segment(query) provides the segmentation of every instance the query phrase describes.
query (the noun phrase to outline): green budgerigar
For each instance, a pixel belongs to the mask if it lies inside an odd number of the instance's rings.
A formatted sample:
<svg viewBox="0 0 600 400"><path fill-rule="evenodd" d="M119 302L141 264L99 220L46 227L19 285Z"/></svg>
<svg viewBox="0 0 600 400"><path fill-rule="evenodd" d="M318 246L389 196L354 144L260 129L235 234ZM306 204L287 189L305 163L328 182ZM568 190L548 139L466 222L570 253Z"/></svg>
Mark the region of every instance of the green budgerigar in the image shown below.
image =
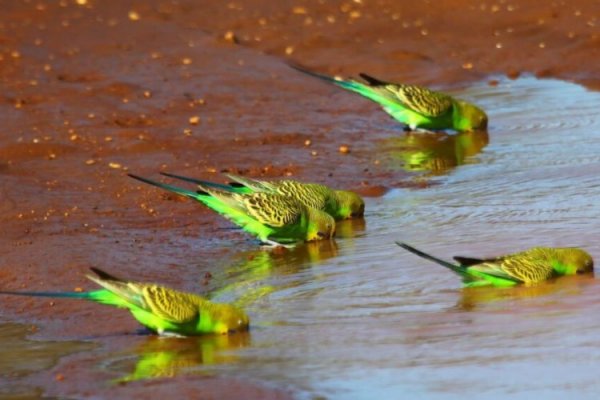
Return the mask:
<svg viewBox="0 0 600 400"><path fill-rule="evenodd" d="M90 268L98 276L86 275L89 279L101 286L103 289L85 292L38 292L0 291L0 294L45 297L85 299L104 304L128 309L137 321L149 329L161 335L192 336L204 334L225 334L230 332L247 330L249 325L249 318L243 311L231 305L214 303L196 294L181 292L155 284L124 281L96 268Z"/></svg>
<svg viewBox="0 0 600 400"><path fill-rule="evenodd" d="M359 94L377 103L396 120L406 125L412 130L418 129L441 130L451 129L459 132L464 131L483 130L487 128L488 119L486 113L480 108L466 101L456 98L444 93L431 90L421 86L387 82L378 79L363 73L359 74L365 83L351 79L345 80L327 76L306 69L294 64L290 64L291 67L304 73L332 83L345 89Z"/></svg>
<svg viewBox="0 0 600 400"><path fill-rule="evenodd" d="M195 192L143 178L129 173L130 177L171 192L195 199L217 212L241 227L246 231L258 237L263 243L275 246L295 245L297 242L330 239L335 235L335 222L332 216L320 210L306 206L294 198L287 197L276 193L257 192L251 193L236 193L215 187L209 187L198 185L199 190Z"/></svg>
<svg viewBox="0 0 600 400"><path fill-rule="evenodd" d="M580 274L593 272L593 259L586 251L576 248L562 248L536 247L517 253L491 258L453 257L457 264L450 263L421 251L405 243L396 242L396 244L412 253L448 268L460 275L463 279L465 286L513 286L519 284L532 285L559 276Z"/></svg>
<svg viewBox="0 0 600 400"><path fill-rule="evenodd" d="M275 193L296 199L306 206L324 211L332 216L335 220L339 220L362 217L364 213L365 205L364 200L356 193L349 191L332 189L324 185L313 183L305 183L289 179L270 181L254 179L231 174L224 174L234 182L226 185L162 172L163 175L211 188L215 188L242 194L261 193Z"/></svg>

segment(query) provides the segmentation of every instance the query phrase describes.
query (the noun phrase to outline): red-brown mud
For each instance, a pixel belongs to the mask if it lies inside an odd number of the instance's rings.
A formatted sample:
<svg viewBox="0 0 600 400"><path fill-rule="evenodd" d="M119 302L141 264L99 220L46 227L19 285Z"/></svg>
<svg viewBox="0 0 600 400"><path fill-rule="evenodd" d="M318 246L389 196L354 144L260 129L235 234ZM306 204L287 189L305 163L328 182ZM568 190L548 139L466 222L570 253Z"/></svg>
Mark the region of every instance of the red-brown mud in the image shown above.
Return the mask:
<svg viewBox="0 0 600 400"><path fill-rule="evenodd" d="M186 267L191 258L211 270L210 258L235 251L236 242L251 246L239 232L219 229L228 225L202 208L129 179L126 171L156 178L161 170L219 181L221 171L272 177L290 176L378 195L391 187L413 185L408 172L392 169L380 162L376 142L402 132L376 105L289 69L284 60L291 59L324 73L352 75L363 71L390 80L426 84L441 88L463 87L494 74L551 76L600 87L597 65L600 59L599 6L597 2L496 1L300 1L146 1L43 0L37 1L3 1L0 16L0 114L2 121L0 128L0 280L2 288L37 290L90 288L82 273L88 265L97 265L125 276L159 281L192 291L202 291L201 272ZM2 317L43 325L41 337L74 338L134 331L137 325L128 314L88 304L2 298ZM267 391L213 377L214 398L243 393L245 398L268 398ZM52 391L53 395L85 396L85 383L95 381L94 369L82 371L66 359L62 371L77 371L81 391ZM118 395L135 397L142 384ZM224 248L212 245L230 237L233 243ZM349 153L339 152L340 146L348 146ZM104 395L116 397L114 387Z"/></svg>

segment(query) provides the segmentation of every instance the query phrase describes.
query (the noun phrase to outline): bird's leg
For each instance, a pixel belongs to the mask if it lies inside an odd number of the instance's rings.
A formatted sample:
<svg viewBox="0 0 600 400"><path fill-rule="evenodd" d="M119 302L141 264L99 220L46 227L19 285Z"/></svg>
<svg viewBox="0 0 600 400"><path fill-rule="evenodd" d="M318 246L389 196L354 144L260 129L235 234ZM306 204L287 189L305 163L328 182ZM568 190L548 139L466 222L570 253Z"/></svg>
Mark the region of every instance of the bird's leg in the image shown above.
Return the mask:
<svg viewBox="0 0 600 400"><path fill-rule="evenodd" d="M276 242L269 239L262 239L260 240L264 243L261 247L268 249L272 249L278 247L283 247L289 249L295 248L295 244L287 245Z"/></svg>
<svg viewBox="0 0 600 400"><path fill-rule="evenodd" d="M178 334L174 332L166 331L162 330L158 330L157 333L159 334L159 338L183 338L186 336Z"/></svg>

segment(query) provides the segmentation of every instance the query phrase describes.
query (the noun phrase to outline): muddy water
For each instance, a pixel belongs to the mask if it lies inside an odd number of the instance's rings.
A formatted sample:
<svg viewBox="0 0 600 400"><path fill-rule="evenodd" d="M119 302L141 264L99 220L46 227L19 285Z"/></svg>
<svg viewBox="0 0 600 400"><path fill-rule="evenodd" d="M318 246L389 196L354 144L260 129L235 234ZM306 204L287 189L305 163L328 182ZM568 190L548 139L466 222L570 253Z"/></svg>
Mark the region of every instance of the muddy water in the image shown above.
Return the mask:
<svg viewBox="0 0 600 400"><path fill-rule="evenodd" d="M282 391L266 392L253 388L256 397L292 395L301 398L461 398L465 396L527 398L533 394L547 398L595 398L600 386L594 366L600 361L597 333L600 329L600 287L593 277L566 278L529 288L499 289L461 289L459 279L444 269L405 252L392 243L400 239L440 256L463 255L494 255L538 245L584 247L600 259L600 247L597 243L600 158L598 151L600 95L570 83L524 77L517 80L500 79L497 86L482 82L455 94L471 98L488 110L492 121L489 134L404 133L397 128L397 136L378 140L379 157L386 168L411 171L411 189L394 189L383 197L368 198L366 220L340 223L337 241L311 244L289 251L264 251L232 230L220 230L229 239L212 238L210 244L228 249L210 259L212 277L205 288L216 300L236 302L250 312L254 326L249 334L215 338L159 339L115 326L111 333L85 338L102 345L100 349L62 358L56 367L48 369L50 377L63 372L70 382L68 390L41 374L31 381L45 394L81 397L100 392L115 397L171 390L189 394L208 382L214 388L228 388L238 379ZM194 258L188 262L188 273L205 270L206 261Z"/></svg>

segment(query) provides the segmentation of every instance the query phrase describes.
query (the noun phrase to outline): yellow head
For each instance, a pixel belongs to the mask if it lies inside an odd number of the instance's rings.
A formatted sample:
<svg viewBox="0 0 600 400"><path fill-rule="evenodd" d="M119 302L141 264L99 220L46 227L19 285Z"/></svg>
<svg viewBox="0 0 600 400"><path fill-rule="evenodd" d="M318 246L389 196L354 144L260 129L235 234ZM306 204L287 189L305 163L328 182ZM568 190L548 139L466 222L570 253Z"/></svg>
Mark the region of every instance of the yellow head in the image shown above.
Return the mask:
<svg viewBox="0 0 600 400"><path fill-rule="evenodd" d="M211 317L213 321L213 333L225 334L238 331L244 331L248 330L249 324L249 317L240 309L229 304L215 304L211 314Z"/></svg>
<svg viewBox="0 0 600 400"><path fill-rule="evenodd" d="M337 211L336 215L334 215L335 219L345 219L362 217L364 214L365 204L363 199L357 194L353 192L349 191L339 190L335 190L334 192L338 204Z"/></svg>
<svg viewBox="0 0 600 400"><path fill-rule="evenodd" d="M462 100L456 100L454 104L453 119L453 127L458 131L487 130L488 118L485 112L477 106Z"/></svg>
<svg viewBox="0 0 600 400"><path fill-rule="evenodd" d="M331 239L335 234L335 221L333 217L323 211L308 207L307 206L308 225L306 241L313 241L327 239Z"/></svg>
<svg viewBox="0 0 600 400"><path fill-rule="evenodd" d="M593 260L590 254L583 250L576 248L560 248L556 250L556 259L561 265L561 267L555 268L559 273L566 275L571 275L588 273L593 271ZM557 269L563 269L560 271Z"/></svg>

